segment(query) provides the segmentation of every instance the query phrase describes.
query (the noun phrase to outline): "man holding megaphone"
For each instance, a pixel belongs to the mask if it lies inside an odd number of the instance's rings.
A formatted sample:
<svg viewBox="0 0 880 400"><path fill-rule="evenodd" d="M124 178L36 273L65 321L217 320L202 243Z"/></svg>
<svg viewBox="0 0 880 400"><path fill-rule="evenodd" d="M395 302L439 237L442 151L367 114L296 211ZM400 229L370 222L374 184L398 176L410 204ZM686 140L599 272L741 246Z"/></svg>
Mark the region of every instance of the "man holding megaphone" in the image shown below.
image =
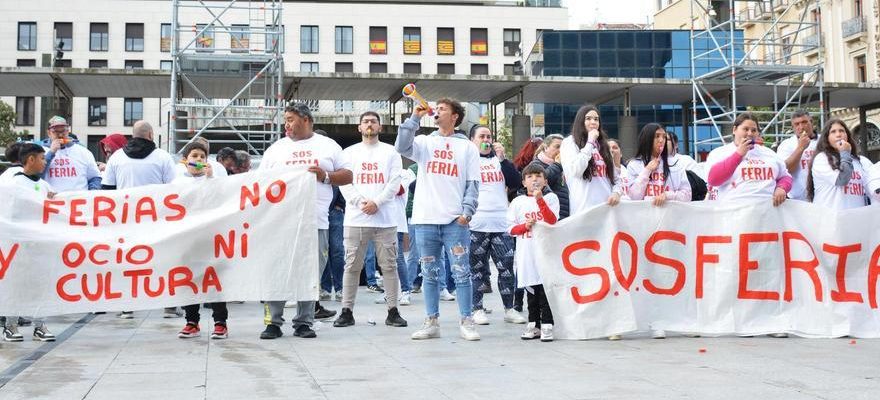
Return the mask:
<svg viewBox="0 0 880 400"><path fill-rule="evenodd" d="M476 147L463 135L455 132L455 127L460 125L465 115L464 109L458 101L446 98L438 100L434 115L438 129L430 134L416 137L416 133L420 127L420 121L428 112L429 107L419 101L411 117L400 125L395 147L400 154L416 162L419 169L413 202L412 221L416 235L416 245L419 250L427 317L422 328L411 335L414 340L436 338L440 336L439 321L439 298L438 275L442 265L441 252L446 249L457 291L457 298L460 315L460 336L466 340L479 340L480 336L476 330L472 317L472 287L469 257L470 235L468 224L476 211L479 188L480 163Z"/></svg>

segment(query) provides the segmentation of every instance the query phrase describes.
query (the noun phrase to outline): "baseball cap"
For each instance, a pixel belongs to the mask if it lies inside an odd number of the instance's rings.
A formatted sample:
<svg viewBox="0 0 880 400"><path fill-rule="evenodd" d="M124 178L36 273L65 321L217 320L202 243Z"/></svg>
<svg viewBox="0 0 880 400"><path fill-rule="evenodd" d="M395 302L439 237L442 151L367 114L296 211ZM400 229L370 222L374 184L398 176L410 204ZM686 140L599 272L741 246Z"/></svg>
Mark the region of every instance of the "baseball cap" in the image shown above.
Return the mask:
<svg viewBox="0 0 880 400"><path fill-rule="evenodd" d="M285 108L285 112L291 112L300 115L301 117L309 119L311 121L315 121L309 107L304 103L300 102L296 102L289 105Z"/></svg>
<svg viewBox="0 0 880 400"><path fill-rule="evenodd" d="M48 128L51 129L57 126L68 126L66 119L60 116L54 116L48 120Z"/></svg>

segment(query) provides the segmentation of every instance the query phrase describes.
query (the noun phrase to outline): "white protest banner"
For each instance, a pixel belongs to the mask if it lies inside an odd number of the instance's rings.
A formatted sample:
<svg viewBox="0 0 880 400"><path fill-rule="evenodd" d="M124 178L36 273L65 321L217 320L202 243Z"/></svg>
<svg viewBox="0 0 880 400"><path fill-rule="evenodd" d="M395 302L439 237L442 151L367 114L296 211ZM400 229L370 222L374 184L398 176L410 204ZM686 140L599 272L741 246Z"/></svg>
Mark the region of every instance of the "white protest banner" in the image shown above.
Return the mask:
<svg viewBox="0 0 880 400"><path fill-rule="evenodd" d="M0 315L42 316L93 311L128 311L222 301L289 300L315 300L318 295L318 243L315 211L316 185L314 174L299 170L272 169L184 184L154 185L124 190L64 193L47 200L18 187L0 186L3 202L0 212Z"/></svg>
<svg viewBox="0 0 880 400"><path fill-rule="evenodd" d="M708 334L759 334L785 332L807 337L880 337L880 311L878 307L878 279L880 272L880 209L870 206L838 213L809 203L789 201L776 208L768 201L725 203L719 202L669 203L657 208L646 202L624 202L616 207L600 206L550 226L540 224L534 228L543 281L554 318L554 336L566 339L586 339L651 329Z"/></svg>

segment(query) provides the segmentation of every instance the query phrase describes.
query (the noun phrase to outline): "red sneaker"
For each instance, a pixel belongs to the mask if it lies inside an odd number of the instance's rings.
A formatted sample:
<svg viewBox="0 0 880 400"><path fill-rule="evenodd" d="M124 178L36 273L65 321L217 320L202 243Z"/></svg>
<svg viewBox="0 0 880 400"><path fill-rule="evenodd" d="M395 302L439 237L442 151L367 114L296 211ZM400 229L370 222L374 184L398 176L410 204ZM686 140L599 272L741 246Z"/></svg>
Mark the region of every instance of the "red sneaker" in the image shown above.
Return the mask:
<svg viewBox="0 0 880 400"><path fill-rule="evenodd" d="M214 329L211 335L211 339L226 339L228 336L228 330L225 324L219 324L219 323L214 325Z"/></svg>
<svg viewBox="0 0 880 400"><path fill-rule="evenodd" d="M182 330L178 334L178 338L194 338L200 336L200 329L198 325L189 321Z"/></svg>

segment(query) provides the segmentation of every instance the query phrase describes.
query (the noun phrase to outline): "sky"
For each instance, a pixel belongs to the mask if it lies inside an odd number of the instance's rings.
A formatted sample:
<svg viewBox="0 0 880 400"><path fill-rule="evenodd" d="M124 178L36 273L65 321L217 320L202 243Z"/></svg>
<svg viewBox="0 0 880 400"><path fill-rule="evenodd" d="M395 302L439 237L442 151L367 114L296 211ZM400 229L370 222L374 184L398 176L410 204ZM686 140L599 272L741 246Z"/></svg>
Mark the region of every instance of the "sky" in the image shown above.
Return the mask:
<svg viewBox="0 0 880 400"><path fill-rule="evenodd" d="M608 23L647 23L649 17L653 15L655 0L566 0L565 3L569 11L571 28L577 28L583 24L592 25L597 22ZM598 6L598 20L596 18Z"/></svg>

